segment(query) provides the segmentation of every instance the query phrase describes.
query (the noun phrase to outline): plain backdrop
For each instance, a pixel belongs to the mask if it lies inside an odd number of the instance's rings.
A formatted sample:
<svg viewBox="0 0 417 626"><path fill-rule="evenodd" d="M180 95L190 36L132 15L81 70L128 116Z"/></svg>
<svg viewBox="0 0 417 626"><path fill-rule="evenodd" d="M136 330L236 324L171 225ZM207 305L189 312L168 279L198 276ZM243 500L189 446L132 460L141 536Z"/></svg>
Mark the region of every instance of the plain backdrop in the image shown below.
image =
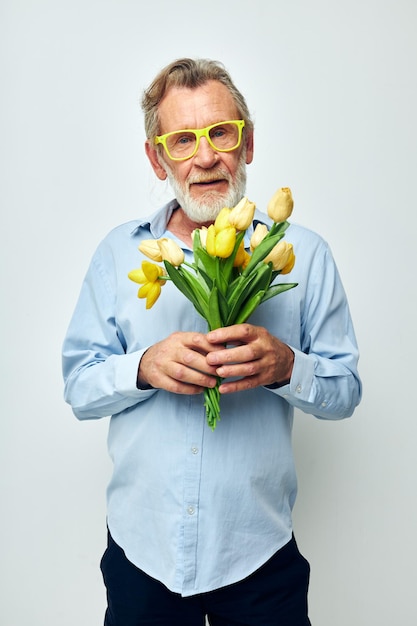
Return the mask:
<svg viewBox="0 0 417 626"><path fill-rule="evenodd" d="M90 257L100 240L117 224L152 212L171 196L167 186L156 179L144 154L143 121L139 103L143 89L166 63L182 55L221 59L246 97L255 121L255 160L249 167L247 195L262 209L278 186L291 186L296 203L292 219L318 231L329 241L345 285L361 351L360 370L364 385L364 398L352 419L328 423L297 412L293 436L300 487L293 518L298 544L312 565L310 603L313 626L413 626L417 623L415 562L417 557L416 368L416 116L417 6L414 0L219 1L201 4L185 0L0 0L0 163L2 307L0 459L0 625L5 626L97 626L103 623L105 595L98 566L105 544L105 491L111 468L106 449L108 419L79 423L64 402L60 350Z"/></svg>

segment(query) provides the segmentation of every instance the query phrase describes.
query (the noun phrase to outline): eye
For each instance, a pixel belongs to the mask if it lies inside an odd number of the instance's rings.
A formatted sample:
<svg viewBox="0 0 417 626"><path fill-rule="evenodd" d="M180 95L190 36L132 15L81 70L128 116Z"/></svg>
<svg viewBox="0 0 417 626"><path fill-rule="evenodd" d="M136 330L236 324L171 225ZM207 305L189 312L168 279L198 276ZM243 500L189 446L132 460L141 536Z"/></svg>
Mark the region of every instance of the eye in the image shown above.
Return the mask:
<svg viewBox="0 0 417 626"><path fill-rule="evenodd" d="M184 145L188 144L192 140L190 136L182 136L178 138L177 141L178 144Z"/></svg>
<svg viewBox="0 0 417 626"><path fill-rule="evenodd" d="M210 135L213 138L220 138L224 137L227 133L227 129L226 131L225 127L216 127L211 130Z"/></svg>
<svg viewBox="0 0 417 626"><path fill-rule="evenodd" d="M175 132L168 136L167 141L167 148L170 154L175 157L182 157L187 154L193 151L195 145L196 139L195 134L191 131L178 131L180 132Z"/></svg>
<svg viewBox="0 0 417 626"><path fill-rule="evenodd" d="M182 146L186 146L193 142L195 142L195 135L192 133L179 133L172 136L172 140L175 145Z"/></svg>

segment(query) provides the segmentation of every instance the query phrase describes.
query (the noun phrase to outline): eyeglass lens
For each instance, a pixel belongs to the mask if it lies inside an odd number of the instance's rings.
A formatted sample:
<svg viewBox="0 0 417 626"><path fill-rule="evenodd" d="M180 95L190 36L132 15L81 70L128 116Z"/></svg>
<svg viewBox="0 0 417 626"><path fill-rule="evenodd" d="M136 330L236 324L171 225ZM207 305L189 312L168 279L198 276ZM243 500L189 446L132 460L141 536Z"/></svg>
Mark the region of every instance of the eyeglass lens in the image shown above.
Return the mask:
<svg viewBox="0 0 417 626"><path fill-rule="evenodd" d="M233 150L239 144L239 129L237 124L233 123L223 123L215 126L210 129L207 136L214 149L224 151ZM192 154L195 149L197 141L197 134L192 130L174 132L166 138L166 146L170 155L175 158L184 158Z"/></svg>

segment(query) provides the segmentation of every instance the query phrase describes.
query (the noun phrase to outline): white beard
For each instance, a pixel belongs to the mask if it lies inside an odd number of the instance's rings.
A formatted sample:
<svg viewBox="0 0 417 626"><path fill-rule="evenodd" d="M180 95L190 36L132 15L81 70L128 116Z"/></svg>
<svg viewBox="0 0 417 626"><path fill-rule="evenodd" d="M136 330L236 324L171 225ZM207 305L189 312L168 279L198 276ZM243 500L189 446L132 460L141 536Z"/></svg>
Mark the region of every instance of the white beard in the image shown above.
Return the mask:
<svg viewBox="0 0 417 626"><path fill-rule="evenodd" d="M245 151L243 151L238 164L235 181L233 181L229 173L220 167L210 172L196 176L190 176L188 180L182 186L176 179L168 165L164 161L162 164L167 174L169 182L175 194L176 199L186 215L195 223L200 223L213 222L223 207L233 208L244 195L246 186L246 156ZM215 190L211 191L209 190L198 199L191 198L189 190L190 184L207 180L212 180L217 177L223 178L229 182L229 187L227 192L223 194Z"/></svg>

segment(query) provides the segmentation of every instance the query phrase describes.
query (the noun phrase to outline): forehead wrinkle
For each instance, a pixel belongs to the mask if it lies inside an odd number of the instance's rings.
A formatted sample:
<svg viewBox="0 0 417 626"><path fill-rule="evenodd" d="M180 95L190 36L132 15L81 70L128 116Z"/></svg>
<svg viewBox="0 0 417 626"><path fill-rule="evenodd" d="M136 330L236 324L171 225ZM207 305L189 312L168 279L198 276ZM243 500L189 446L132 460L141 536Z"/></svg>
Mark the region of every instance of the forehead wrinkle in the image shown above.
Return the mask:
<svg viewBox="0 0 417 626"><path fill-rule="evenodd" d="M174 87L170 89L159 105L160 135L176 130L193 129L199 129L219 122L237 118L237 109L231 94L225 86L215 81L212 81L206 85L195 89Z"/></svg>

